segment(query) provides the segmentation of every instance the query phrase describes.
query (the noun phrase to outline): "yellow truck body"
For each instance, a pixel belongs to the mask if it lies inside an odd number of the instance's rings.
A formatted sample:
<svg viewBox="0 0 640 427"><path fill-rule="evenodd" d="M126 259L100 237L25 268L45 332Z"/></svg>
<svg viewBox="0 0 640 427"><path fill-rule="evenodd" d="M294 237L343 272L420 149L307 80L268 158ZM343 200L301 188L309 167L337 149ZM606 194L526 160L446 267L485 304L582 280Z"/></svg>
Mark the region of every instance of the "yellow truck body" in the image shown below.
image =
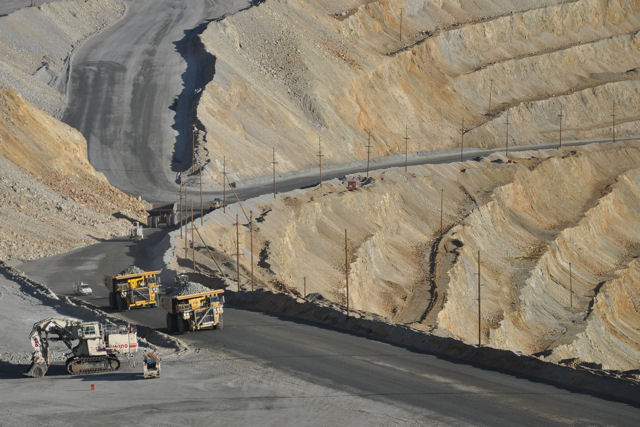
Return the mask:
<svg viewBox="0 0 640 427"><path fill-rule="evenodd" d="M158 305L159 280L158 276L162 271L149 271L145 272L105 277L105 285L109 291L109 299L111 307L118 310L146 307L155 307Z"/></svg>
<svg viewBox="0 0 640 427"><path fill-rule="evenodd" d="M160 304L167 312L167 331L182 333L187 330L193 331L203 329L222 329L223 325L224 299L223 295L224 289L219 289L178 296L164 295L160 297Z"/></svg>

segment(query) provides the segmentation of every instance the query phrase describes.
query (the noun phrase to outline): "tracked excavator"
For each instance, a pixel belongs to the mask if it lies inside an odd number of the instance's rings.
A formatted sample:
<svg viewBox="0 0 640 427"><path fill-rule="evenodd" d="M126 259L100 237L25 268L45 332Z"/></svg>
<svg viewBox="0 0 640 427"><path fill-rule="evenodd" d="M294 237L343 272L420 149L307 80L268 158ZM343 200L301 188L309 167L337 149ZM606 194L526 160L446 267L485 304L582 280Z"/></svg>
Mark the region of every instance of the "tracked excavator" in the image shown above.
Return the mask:
<svg viewBox="0 0 640 427"><path fill-rule="evenodd" d="M103 325L98 322L83 322L71 319L61 318L49 318L34 324L33 328L30 334L30 341L34 350L32 356L32 364L25 375L33 377L41 377L45 375L50 364L49 355L49 343L55 341L61 341L70 349L73 354L66 362L67 372L72 375L79 375L114 371L120 368L119 356L126 356L131 357L138 349L137 331L134 327L121 325L107 326Z"/></svg>

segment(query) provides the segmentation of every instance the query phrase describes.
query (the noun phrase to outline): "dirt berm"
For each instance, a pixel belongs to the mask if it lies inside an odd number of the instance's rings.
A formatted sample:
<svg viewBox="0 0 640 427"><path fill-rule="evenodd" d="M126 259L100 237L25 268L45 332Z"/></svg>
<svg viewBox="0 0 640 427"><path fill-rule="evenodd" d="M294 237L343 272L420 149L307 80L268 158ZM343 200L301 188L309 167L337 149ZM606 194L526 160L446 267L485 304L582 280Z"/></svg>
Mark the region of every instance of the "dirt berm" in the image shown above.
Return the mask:
<svg viewBox="0 0 640 427"><path fill-rule="evenodd" d="M591 370L586 366L566 367L543 361L531 356L524 355L505 350L468 345L457 340L429 335L401 325L395 325L379 320L363 317L364 313L351 311L351 316L347 317L346 312L332 304L321 306L316 303L279 293L273 293L269 291L239 292L226 290L227 302L234 307L263 311L271 314L287 316L329 326L334 329L401 346L414 351L425 353L490 369L551 384L574 391L585 392L602 398L618 400L640 408L640 380L632 375L625 375L617 371L597 372Z"/></svg>

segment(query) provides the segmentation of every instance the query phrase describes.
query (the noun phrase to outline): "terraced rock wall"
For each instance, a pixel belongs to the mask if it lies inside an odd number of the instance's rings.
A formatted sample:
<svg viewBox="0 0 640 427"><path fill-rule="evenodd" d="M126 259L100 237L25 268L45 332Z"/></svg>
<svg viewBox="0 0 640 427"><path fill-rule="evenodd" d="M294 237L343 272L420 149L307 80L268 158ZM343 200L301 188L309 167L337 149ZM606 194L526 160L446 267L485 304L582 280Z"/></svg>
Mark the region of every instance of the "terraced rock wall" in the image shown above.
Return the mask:
<svg viewBox="0 0 640 427"><path fill-rule="evenodd" d="M236 213L240 220L241 284L247 290L250 283L251 246L248 219L251 210L254 219L253 260L257 286L300 296L309 293L346 306L344 234L348 230L349 307L379 315L392 322L473 344L478 343L478 256L480 252L482 318L480 338L483 344L565 362L588 361L608 369L635 370L640 352L637 334L640 318L637 279L640 238L638 227L640 200L640 147L631 142L514 154L512 164L501 154L481 161L412 167L408 171L390 170L375 175L372 183L350 192L336 179L318 188L299 190L274 199L266 196L208 214L201 234L225 272L235 279ZM203 270L212 273L217 269L199 240L196 260ZM179 247L176 251L178 264L191 265ZM443 213L440 227L440 201Z"/></svg>
<svg viewBox="0 0 640 427"><path fill-rule="evenodd" d="M334 1L310 2L295 0L286 2L267 1L259 6L210 25L202 36L205 46L216 58L216 75L206 89L197 112L207 131L211 164L206 176L220 182L223 156L234 181L270 174L273 147L276 147L279 172L316 166L319 142L327 164L366 158L366 146L370 132L373 157L404 152L405 134L409 136L409 152L458 147L462 127L465 133L465 146L486 147L533 144L559 141L561 114L563 139L611 139L614 123L617 138L640 135L638 93L640 5L631 0L538 1L500 0L438 2L391 0L338 2Z"/></svg>

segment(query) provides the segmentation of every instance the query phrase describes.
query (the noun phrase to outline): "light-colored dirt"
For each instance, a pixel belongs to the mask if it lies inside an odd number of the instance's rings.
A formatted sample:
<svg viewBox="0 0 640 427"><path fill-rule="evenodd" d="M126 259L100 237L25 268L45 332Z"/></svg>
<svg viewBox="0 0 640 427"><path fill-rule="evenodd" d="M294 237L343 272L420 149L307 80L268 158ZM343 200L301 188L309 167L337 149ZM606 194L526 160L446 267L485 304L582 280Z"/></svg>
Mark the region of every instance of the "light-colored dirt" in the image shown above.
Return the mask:
<svg viewBox="0 0 640 427"><path fill-rule="evenodd" d="M274 198L264 196L208 215L201 233L208 246L218 248L214 256L231 278L235 278L236 213L240 219L241 282L245 290L249 284L251 254L247 216L251 210L256 219L253 240L254 274L260 287L302 296L305 277L307 294L320 294L326 299L346 305L344 231L348 228L350 308L382 315L386 320L477 344L477 253L481 252L482 340L485 345L549 357L553 361L573 358L602 364L605 369L635 370L640 356L637 333L639 323L636 256L640 255L640 235L636 234L640 196L638 186L640 149L630 142L613 145L514 154L515 163L506 162L501 154L488 159L454 164L411 167L408 174L398 169L376 174L373 183L350 193L338 179L324 185L322 189L299 190ZM217 270L198 238L196 260L206 272ZM179 265L192 265L184 257L182 242L174 240ZM441 193L443 197L443 232L439 231ZM572 266L572 304L570 308L569 262Z"/></svg>
<svg viewBox="0 0 640 427"><path fill-rule="evenodd" d="M465 145L481 147L496 147L506 143L506 116L509 112L509 145L533 144L558 140L562 107L564 139L610 138L614 101L617 137L639 134L638 87L640 7L635 0L528 1L510 0L501 1L409 2L402 0L354 1L348 2L291 0L286 2L268 1L247 11L210 24L202 36L206 48L216 57L216 75L204 92L197 113L207 131L207 148L211 162L205 171L208 177L220 183L223 155L233 181L270 174L272 150L275 146L279 172L316 166L319 135L325 163L339 163L366 158L367 135L370 131L373 157L404 152L405 129L409 135L409 152L459 146L462 121L466 130ZM400 40L400 9L404 37Z"/></svg>
<svg viewBox="0 0 640 427"><path fill-rule="evenodd" d="M24 101L21 97L11 90L2 90L0 94L0 213L0 260L32 259L64 252L77 247L89 244L103 238L126 236L132 220L145 220L143 203L121 192L110 185L101 173L96 172L87 160L86 142L80 133Z"/></svg>

